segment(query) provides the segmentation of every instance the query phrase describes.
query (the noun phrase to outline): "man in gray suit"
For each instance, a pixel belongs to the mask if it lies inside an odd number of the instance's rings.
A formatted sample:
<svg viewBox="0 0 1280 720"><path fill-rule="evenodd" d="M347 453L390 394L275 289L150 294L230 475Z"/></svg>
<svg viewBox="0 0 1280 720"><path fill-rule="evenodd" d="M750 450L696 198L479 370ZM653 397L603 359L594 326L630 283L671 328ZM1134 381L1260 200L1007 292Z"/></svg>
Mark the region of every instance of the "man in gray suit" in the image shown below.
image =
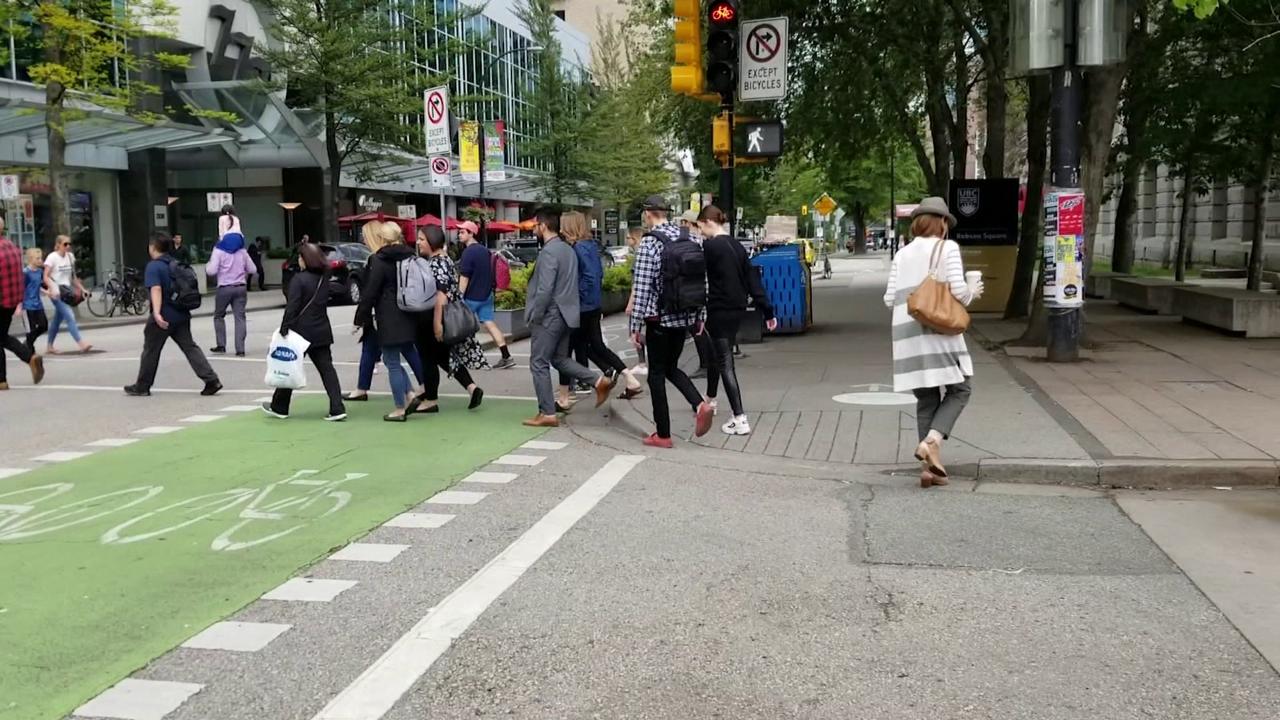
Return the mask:
<svg viewBox="0 0 1280 720"><path fill-rule="evenodd" d="M528 284L525 319L531 331L531 355L530 366L540 414L522 422L529 427L559 427L551 373L552 365L567 378L595 384L597 408L605 402L613 385L610 379L579 364L569 356L570 332L580 324L577 256L572 247L559 237L560 215L543 208L536 213L535 232L544 244L536 260L533 274Z"/></svg>

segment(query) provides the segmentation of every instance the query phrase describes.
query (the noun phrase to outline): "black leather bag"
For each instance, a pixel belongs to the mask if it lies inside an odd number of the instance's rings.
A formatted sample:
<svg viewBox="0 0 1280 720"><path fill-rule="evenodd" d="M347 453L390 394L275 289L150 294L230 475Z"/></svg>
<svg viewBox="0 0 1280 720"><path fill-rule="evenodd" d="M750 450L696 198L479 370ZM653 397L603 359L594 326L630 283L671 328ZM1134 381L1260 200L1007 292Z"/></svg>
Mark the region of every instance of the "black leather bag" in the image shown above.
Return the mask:
<svg viewBox="0 0 1280 720"><path fill-rule="evenodd" d="M67 285L61 285L59 288L59 299L64 303L73 307L77 306L83 302L84 298L83 294L77 289Z"/></svg>
<svg viewBox="0 0 1280 720"><path fill-rule="evenodd" d="M442 326L443 343L452 346L463 342L475 336L479 329L479 322L476 316L466 304L460 300L447 303L443 311Z"/></svg>

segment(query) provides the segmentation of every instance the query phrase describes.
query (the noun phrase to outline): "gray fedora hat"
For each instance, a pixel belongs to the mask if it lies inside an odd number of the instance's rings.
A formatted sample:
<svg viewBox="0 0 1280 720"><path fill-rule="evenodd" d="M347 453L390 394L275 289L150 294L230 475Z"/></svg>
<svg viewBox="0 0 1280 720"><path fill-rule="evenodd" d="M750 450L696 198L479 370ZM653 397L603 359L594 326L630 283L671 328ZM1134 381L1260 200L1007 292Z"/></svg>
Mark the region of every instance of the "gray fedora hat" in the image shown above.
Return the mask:
<svg viewBox="0 0 1280 720"><path fill-rule="evenodd" d="M945 200L942 197L932 196L923 199L915 209L911 212L910 219L912 220L921 215L936 215L945 218L949 228L953 228L957 222L955 216L951 214Z"/></svg>

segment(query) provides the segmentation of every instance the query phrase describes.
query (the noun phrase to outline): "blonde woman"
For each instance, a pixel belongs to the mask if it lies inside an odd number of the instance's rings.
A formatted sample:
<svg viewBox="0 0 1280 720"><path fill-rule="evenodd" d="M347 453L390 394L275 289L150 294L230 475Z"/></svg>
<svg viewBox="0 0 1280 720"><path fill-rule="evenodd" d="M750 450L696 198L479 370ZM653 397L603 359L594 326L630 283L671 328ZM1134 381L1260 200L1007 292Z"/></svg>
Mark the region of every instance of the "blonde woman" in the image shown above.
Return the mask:
<svg viewBox="0 0 1280 720"><path fill-rule="evenodd" d="M367 267L363 296L355 314L354 325L363 329L365 333L375 333L391 388L395 409L383 418L390 422L403 422L407 421L406 406L412 389L408 375L400 360L413 350L417 319L399 308L397 302L397 263L415 256L413 248L403 242L402 232L396 223L369 222L361 229L365 244L373 252Z"/></svg>
<svg viewBox="0 0 1280 720"><path fill-rule="evenodd" d="M927 197L911 214L910 242L894 256L884 300L885 305L893 309L892 336L895 392L911 390L917 399L917 419L919 443L914 456L922 462L921 487L947 484L947 473L941 459L941 448L970 397L973 365L962 334L948 335L938 333L918 323L907 311L907 298L929 276L936 249L938 277L949 285L953 296L966 306L983 293L980 280L972 289L966 285L959 244L945 238L956 222L942 197Z"/></svg>
<svg viewBox="0 0 1280 720"><path fill-rule="evenodd" d="M55 240L54 251L46 257L44 263L45 283L52 291L49 297L54 307L55 314L48 331L46 353L53 355L59 354L53 345L63 323L82 353L88 352L93 346L81 338L72 305L64 300L73 298L84 299L88 294L80 279L75 273L76 259L71 250L71 239L66 235L58 235Z"/></svg>

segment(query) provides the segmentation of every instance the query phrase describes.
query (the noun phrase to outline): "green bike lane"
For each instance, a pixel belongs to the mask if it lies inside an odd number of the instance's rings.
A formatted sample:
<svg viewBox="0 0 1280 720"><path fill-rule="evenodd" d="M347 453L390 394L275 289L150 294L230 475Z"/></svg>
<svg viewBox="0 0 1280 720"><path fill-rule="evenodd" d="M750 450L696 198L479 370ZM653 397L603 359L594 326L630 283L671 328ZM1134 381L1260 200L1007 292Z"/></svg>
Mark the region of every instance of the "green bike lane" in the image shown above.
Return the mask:
<svg viewBox="0 0 1280 720"><path fill-rule="evenodd" d="M0 482L0 666L0 719L60 717L141 666L257 598L325 555L445 488L478 467L541 433L519 424L530 412L529 402L493 399L469 413L463 399L444 398L442 414L418 416L405 425L380 422L385 403L352 403L347 423L322 423L323 400L312 396L297 399L293 418L280 422L255 411L229 415L129 444L100 450L80 459L40 467Z"/></svg>

